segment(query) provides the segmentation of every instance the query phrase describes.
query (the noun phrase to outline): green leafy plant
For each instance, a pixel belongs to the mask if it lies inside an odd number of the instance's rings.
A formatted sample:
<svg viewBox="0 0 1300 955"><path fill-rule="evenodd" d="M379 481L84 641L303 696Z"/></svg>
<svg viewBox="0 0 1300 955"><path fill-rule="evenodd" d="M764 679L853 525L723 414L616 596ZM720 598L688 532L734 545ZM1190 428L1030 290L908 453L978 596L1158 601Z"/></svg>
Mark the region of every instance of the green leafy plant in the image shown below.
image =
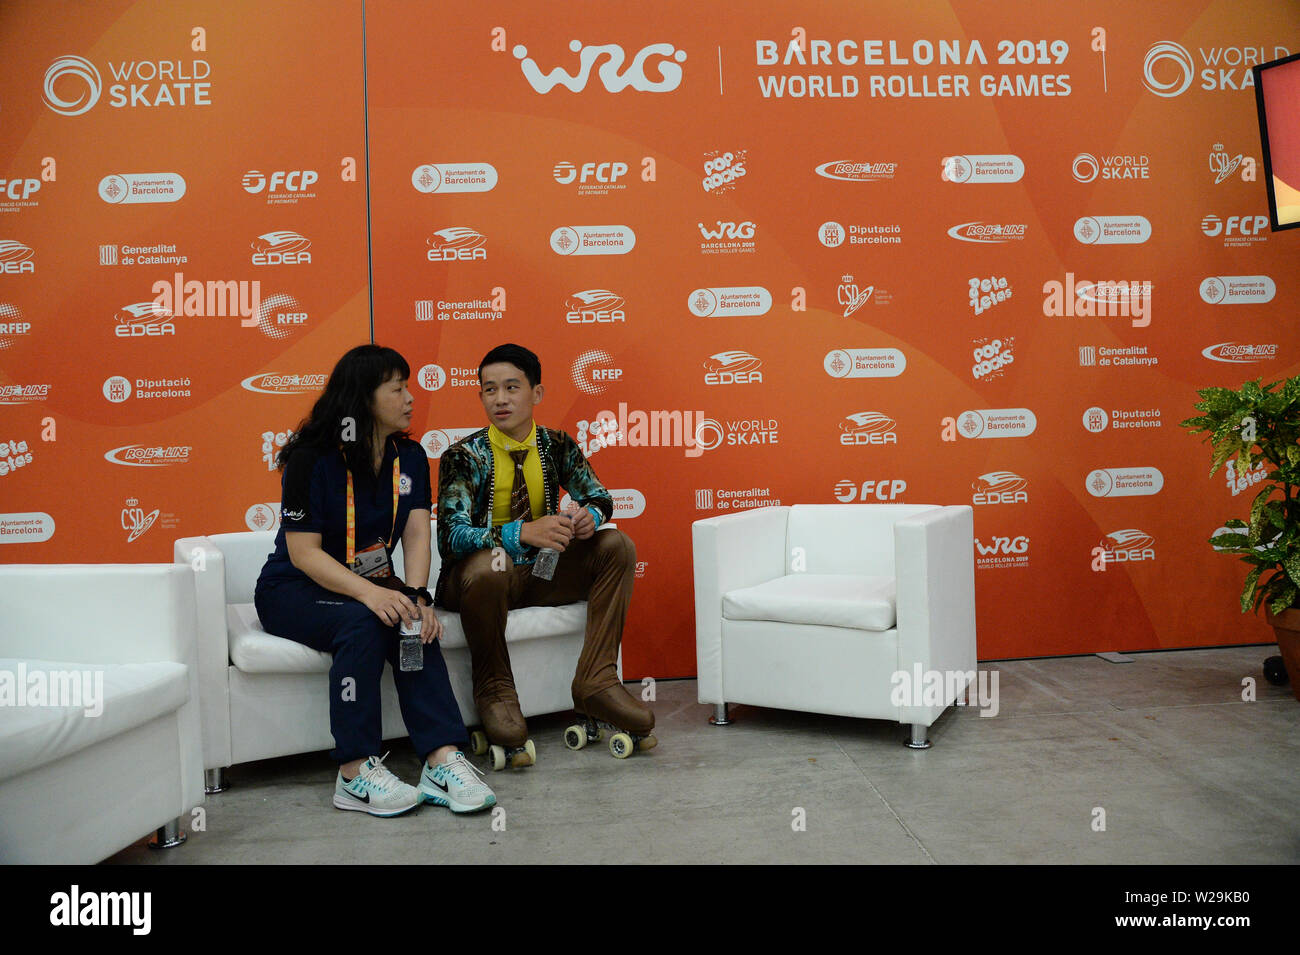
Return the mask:
<svg viewBox="0 0 1300 955"><path fill-rule="evenodd" d="M1240 599L1242 613L1265 604L1274 615L1300 603L1300 458L1300 376L1264 385L1258 380L1245 383L1237 390L1215 386L1197 391L1202 400L1193 405L1201 414L1179 423L1194 434L1205 434L1214 451L1210 477L1235 454L1237 475L1243 476L1261 462L1269 468L1251 504L1249 522L1234 518L1224 522L1229 531L1210 538L1209 543L1221 552L1239 555L1241 560L1252 567L1246 578Z"/></svg>

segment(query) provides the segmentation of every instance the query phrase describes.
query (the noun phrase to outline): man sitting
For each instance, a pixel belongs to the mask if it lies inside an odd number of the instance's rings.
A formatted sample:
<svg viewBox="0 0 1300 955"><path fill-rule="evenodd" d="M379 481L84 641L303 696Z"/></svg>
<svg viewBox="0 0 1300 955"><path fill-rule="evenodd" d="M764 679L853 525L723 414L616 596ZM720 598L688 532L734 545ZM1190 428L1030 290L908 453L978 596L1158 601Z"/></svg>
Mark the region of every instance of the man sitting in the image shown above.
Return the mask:
<svg viewBox="0 0 1300 955"><path fill-rule="evenodd" d="M635 549L631 540L616 528L595 533L612 516L613 502L574 440L565 432L536 426L532 411L544 396L539 358L523 346L507 343L490 350L479 367L480 397L490 424L453 445L440 457L437 534L442 564L434 604L460 613L472 659L474 697L488 740L505 748L512 766L532 764L526 725L519 706L505 638L507 611L520 607L588 601L585 641L572 684L573 705L580 715L611 724L638 737L648 737L654 727L654 713L627 692L617 675L617 656L634 579ZM533 564L546 547L561 552L551 580L534 575ZM560 487L574 500L565 514L558 513Z"/></svg>

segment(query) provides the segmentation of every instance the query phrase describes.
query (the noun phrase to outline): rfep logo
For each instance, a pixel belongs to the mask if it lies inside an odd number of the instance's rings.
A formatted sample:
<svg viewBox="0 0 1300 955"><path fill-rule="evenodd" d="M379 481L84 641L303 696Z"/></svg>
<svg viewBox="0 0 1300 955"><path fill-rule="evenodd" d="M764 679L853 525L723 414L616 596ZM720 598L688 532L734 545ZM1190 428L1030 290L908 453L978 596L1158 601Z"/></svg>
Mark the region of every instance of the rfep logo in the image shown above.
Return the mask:
<svg viewBox="0 0 1300 955"><path fill-rule="evenodd" d="M761 383L763 379L761 369L762 361L748 352L741 350L731 350L712 355L704 361L705 374L704 379L707 385L726 385L756 383Z"/></svg>
<svg viewBox="0 0 1300 955"><path fill-rule="evenodd" d="M420 193L461 193L484 192L492 190L498 182L498 174L494 167L487 163L447 163L443 164L421 164L413 170L411 180L413 187Z"/></svg>
<svg viewBox="0 0 1300 955"><path fill-rule="evenodd" d="M427 257L429 261L445 262L486 260L487 256L486 244L487 240L485 236L471 229L464 227L451 227L436 231L433 236L425 240L428 246Z"/></svg>
<svg viewBox="0 0 1300 955"><path fill-rule="evenodd" d="M1024 223L988 223L981 221L972 221L951 227L947 232L950 237L963 241L979 243L1002 243L1023 240L1027 227Z"/></svg>
<svg viewBox="0 0 1300 955"><path fill-rule="evenodd" d="M310 251L311 242L303 236L293 231L284 230L271 232L259 236L250 244L253 250L252 263L256 265L285 265L306 264L312 261Z"/></svg>
<svg viewBox="0 0 1300 955"><path fill-rule="evenodd" d="M1027 490L1029 483L1026 479L1011 471L994 471L979 476L971 485L973 491L972 504L976 506L1021 503L1026 503L1028 499Z"/></svg>
<svg viewBox="0 0 1300 955"><path fill-rule="evenodd" d="M262 301L258 309L256 325L268 338L279 340L286 339L303 329L309 321L309 315L293 296L283 293L279 293L270 296Z"/></svg>
<svg viewBox="0 0 1300 955"><path fill-rule="evenodd" d="M113 330L116 337L131 338L154 337L169 335L175 335L175 324L171 321L172 315L170 310L153 301L126 305L113 316L117 326Z"/></svg>
<svg viewBox="0 0 1300 955"><path fill-rule="evenodd" d="M22 243L15 240L0 240L0 274L32 274L35 270L35 264L33 260L34 250Z"/></svg>
<svg viewBox="0 0 1300 955"><path fill-rule="evenodd" d="M324 373L298 374L265 373L248 377L241 382L241 386L247 390L260 394L281 395L294 395L318 392L323 389L328 376Z"/></svg>
<svg viewBox="0 0 1300 955"><path fill-rule="evenodd" d="M590 289L574 293L565 300L566 311L565 316L566 323L583 325L590 324L622 323L626 321L625 299L616 293L605 289Z"/></svg>
<svg viewBox="0 0 1300 955"><path fill-rule="evenodd" d="M840 433L837 439L841 445L854 446L898 444L897 422L883 413L872 411L849 414L839 424Z"/></svg>
<svg viewBox="0 0 1300 955"><path fill-rule="evenodd" d="M614 366L615 359L608 353L598 348L581 353L571 365L571 377L577 388L585 394L592 395L602 394L607 390L610 383L620 381L623 370Z"/></svg>
<svg viewBox="0 0 1300 955"><path fill-rule="evenodd" d="M679 86L683 73L680 64L686 60L687 53L667 43L653 43L638 51L629 65L624 69L626 54L623 47L617 44L585 45L575 39L568 44L571 51L579 54L579 68L577 74L570 74L559 66L544 75L524 45L516 45L511 52L520 62L521 72L534 91L546 95L559 84L574 93L585 91L593 66L604 59L597 71L600 81L607 92L618 93L630 87L639 92L670 92ZM645 73L647 62L652 58L660 78L652 81Z"/></svg>
<svg viewBox="0 0 1300 955"><path fill-rule="evenodd" d="M24 314L19 307L11 303L0 302L0 351L16 345L16 337L30 335L32 323L24 320Z"/></svg>
<svg viewBox="0 0 1300 955"><path fill-rule="evenodd" d="M891 180L895 177L897 162L858 162L847 160L838 160L821 164L815 168L815 174L825 178L842 181L861 182Z"/></svg>
<svg viewBox="0 0 1300 955"><path fill-rule="evenodd" d="M1102 561L1106 563L1147 561L1157 558L1154 548L1155 538L1137 528L1128 528L1109 533L1100 543Z"/></svg>
<svg viewBox="0 0 1300 955"><path fill-rule="evenodd" d="M191 460L192 446L149 446L141 444L132 444L113 449L105 453L104 458L111 463L127 466L150 467L161 467L186 464Z"/></svg>
<svg viewBox="0 0 1300 955"><path fill-rule="evenodd" d="M906 490L907 484L904 479L886 479L865 480L859 484L845 478L836 483L833 493L835 498L842 503L864 502L871 498L881 501L896 501Z"/></svg>

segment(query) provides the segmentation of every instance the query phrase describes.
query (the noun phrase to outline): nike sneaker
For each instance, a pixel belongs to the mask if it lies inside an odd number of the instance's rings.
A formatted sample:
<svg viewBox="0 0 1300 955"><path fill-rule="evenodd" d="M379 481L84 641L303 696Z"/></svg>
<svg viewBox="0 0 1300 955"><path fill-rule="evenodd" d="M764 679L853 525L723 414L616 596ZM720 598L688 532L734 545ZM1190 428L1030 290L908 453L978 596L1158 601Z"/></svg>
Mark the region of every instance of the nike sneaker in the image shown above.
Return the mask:
<svg viewBox="0 0 1300 955"><path fill-rule="evenodd" d="M426 762L422 771L419 790L422 801L449 807L454 813L466 813L480 811L496 804L495 795L488 785L479 778L483 774L458 750L445 761L432 768Z"/></svg>
<svg viewBox="0 0 1300 955"><path fill-rule="evenodd" d="M336 780L333 803L337 809L360 811L382 817L396 816L411 810L421 802L419 791L414 787L401 781L382 764L385 757L370 757L362 765L357 775L345 782L340 771Z"/></svg>

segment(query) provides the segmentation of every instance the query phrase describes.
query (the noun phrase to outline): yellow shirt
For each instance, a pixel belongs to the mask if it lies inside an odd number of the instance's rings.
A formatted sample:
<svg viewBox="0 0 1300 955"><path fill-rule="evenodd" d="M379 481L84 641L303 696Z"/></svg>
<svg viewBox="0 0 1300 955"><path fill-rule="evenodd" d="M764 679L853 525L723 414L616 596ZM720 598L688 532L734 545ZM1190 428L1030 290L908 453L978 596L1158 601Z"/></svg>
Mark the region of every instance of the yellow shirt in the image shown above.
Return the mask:
<svg viewBox="0 0 1300 955"><path fill-rule="evenodd" d="M544 512L544 477L537 447L536 423L523 443L516 441L496 428L494 424L489 424L489 439L493 450L494 460L493 527L498 527L511 522L510 496L514 478L515 465L509 451L527 446L531 450L523 465L524 476L528 488L532 520L538 519Z"/></svg>

